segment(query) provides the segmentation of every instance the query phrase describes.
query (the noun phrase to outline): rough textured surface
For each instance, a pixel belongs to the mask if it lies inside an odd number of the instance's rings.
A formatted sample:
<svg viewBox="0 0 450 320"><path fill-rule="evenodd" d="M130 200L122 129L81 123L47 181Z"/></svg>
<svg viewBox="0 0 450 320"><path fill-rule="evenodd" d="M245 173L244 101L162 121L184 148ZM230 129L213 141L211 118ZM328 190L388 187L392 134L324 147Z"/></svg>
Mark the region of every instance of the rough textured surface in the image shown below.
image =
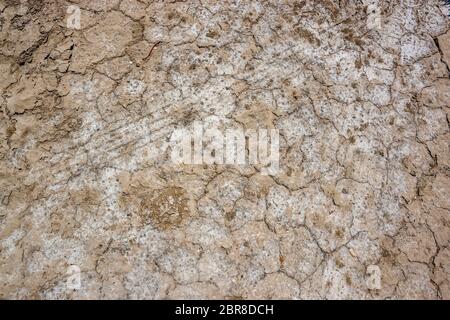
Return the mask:
<svg viewBox="0 0 450 320"><path fill-rule="evenodd" d="M450 164L449 97L450 34L448 13L441 1L380 1L382 29L367 29L367 7L360 1L190 1L173 3L145 0L0 0L0 298L15 299L207 298L372 299L400 298L450 299ZM280 173L274 176L261 175L259 166L175 166L168 161L167 141L174 129L197 120L232 127L280 129ZM67 28L67 7L72 4L81 8L81 30ZM77 290L67 289L68 266L79 266L82 286Z"/></svg>

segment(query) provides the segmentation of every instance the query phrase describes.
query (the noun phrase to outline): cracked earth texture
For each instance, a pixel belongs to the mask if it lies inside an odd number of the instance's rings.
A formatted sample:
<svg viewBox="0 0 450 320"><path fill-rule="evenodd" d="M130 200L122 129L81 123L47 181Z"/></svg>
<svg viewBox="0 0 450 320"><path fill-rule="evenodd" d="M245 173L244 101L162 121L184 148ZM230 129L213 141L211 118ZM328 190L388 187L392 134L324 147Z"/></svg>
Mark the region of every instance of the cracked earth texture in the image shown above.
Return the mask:
<svg viewBox="0 0 450 320"><path fill-rule="evenodd" d="M450 166L449 95L450 37L448 11L442 1L380 1L382 28L369 28L366 4L355 0L280 1L202 1L166 2L143 0L0 0L0 299L144 299L213 298L242 299L450 299ZM280 174L262 175L258 166L176 165L170 162L168 140L173 131L196 121L234 128L275 128L280 130ZM81 29L67 28L67 9L71 4L81 8ZM80 268L81 288L67 289L67 270L72 265ZM380 285L370 286L371 270L379 271Z"/></svg>

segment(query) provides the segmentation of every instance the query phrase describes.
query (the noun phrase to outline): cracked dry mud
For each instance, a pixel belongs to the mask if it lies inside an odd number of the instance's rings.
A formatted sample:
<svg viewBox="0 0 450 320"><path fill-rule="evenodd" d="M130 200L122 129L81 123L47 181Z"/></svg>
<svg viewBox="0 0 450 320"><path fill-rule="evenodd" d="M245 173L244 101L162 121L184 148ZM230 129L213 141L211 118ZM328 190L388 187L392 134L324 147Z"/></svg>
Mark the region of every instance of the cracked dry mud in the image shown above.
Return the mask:
<svg viewBox="0 0 450 320"><path fill-rule="evenodd" d="M367 6L361 1L211 1L164 2L145 0L0 0L0 299L168 299L187 298L267 299L450 299L450 166L449 95L450 38L448 10L441 1L381 1L382 28L368 28ZM280 172L276 175L262 175L258 166L176 165L170 162L168 140L175 129L196 121L234 128L275 128L280 130ZM76 4L81 10L81 29L67 28L67 6ZM68 267L77 265L81 272L81 288L68 290ZM371 270L379 271L380 285L370 286Z"/></svg>

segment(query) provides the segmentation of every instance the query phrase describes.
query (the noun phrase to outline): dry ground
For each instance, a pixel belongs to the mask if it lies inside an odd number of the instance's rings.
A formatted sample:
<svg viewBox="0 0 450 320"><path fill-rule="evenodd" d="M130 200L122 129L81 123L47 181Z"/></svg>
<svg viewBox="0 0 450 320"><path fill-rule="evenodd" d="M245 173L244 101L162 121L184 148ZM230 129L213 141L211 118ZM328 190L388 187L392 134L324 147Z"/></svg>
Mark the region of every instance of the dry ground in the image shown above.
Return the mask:
<svg viewBox="0 0 450 320"><path fill-rule="evenodd" d="M450 156L449 105L450 27L447 8L439 0L379 1L381 27L368 25L374 13L358 0L258 1L202 1L165 2L145 0L0 0L0 299L218 298L369 299L450 299ZM260 166L176 165L170 161L168 140L174 130L197 121L223 128L275 128L280 130L280 173L263 176ZM68 5L80 7L80 30L72 27ZM68 270L80 271L80 288L70 287Z"/></svg>

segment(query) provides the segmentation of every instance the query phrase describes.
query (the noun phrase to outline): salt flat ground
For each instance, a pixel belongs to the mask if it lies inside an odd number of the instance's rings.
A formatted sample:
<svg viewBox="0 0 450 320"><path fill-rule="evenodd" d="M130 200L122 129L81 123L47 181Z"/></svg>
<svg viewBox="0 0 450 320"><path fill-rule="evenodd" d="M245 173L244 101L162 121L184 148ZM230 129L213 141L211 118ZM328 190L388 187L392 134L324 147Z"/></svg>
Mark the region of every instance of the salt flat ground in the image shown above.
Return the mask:
<svg viewBox="0 0 450 320"><path fill-rule="evenodd" d="M164 2L145 0L0 0L0 299L156 299L171 298L310 299L450 299L450 169L449 94L450 39L448 11L441 0L377 1L368 5L360 1L211 1ZM181 128L191 128L194 123L220 130L276 129L279 133L279 172L264 175L262 164L178 164L171 161L171 135Z"/></svg>

